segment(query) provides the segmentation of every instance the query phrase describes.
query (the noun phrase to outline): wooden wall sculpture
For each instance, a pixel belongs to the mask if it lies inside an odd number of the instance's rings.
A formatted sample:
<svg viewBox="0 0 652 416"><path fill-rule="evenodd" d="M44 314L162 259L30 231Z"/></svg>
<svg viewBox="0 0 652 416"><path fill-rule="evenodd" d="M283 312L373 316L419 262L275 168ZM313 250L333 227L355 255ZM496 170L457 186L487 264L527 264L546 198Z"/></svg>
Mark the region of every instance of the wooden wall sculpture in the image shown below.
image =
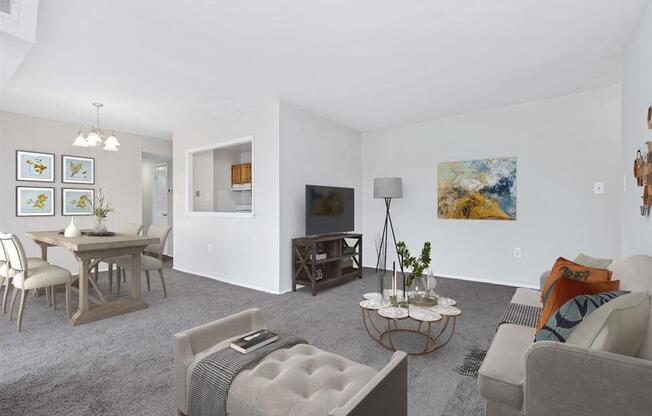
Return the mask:
<svg viewBox="0 0 652 416"><path fill-rule="evenodd" d="M643 187L642 205L640 207L641 215L648 216L652 205L652 140L645 143L645 148L637 151L636 157L633 168L635 177L637 181L637 185ZM650 106L648 110L647 119L648 128L652 130L652 106Z"/></svg>

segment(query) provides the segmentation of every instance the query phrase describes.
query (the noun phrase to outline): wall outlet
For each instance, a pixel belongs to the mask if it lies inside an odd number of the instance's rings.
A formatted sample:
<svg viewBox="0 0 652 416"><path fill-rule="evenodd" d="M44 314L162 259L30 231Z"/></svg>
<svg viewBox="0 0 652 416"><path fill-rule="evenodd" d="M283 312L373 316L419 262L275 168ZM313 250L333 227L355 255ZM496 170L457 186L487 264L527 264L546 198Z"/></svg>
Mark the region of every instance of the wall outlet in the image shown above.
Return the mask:
<svg viewBox="0 0 652 416"><path fill-rule="evenodd" d="M604 182L595 182L594 185L594 194L604 194Z"/></svg>
<svg viewBox="0 0 652 416"><path fill-rule="evenodd" d="M213 252L213 245L211 244L207 244L207 252L208 254L212 254Z"/></svg>
<svg viewBox="0 0 652 416"><path fill-rule="evenodd" d="M520 247L514 247L513 250L513 254L514 258L521 258L522 252Z"/></svg>

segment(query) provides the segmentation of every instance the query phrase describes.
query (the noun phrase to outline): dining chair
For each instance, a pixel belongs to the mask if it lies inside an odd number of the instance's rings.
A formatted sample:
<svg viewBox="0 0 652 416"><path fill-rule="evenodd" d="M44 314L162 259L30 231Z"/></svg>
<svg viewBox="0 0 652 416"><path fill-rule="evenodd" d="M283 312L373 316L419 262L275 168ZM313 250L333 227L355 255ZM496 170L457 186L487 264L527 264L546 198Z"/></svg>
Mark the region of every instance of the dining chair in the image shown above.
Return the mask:
<svg viewBox="0 0 652 416"><path fill-rule="evenodd" d="M139 236L143 228L142 224L132 223L127 223L123 228L122 235L135 236ZM102 262L108 263L108 274L107 272L109 283L109 293L113 292L112 291L113 281L113 275L114 257L102 259L101 263ZM98 282L99 268L99 262L95 269L95 278ZM120 278L120 273L118 273L118 281Z"/></svg>
<svg viewBox="0 0 652 416"><path fill-rule="evenodd" d="M0 291L4 286L4 291L2 299L2 315L6 314L6 303L10 287L11 281L15 274L15 271L10 267L7 255L2 244L0 244ZM27 258L28 267L31 269L35 269L48 264L47 261L34 257ZM0 229L0 234L4 234L6 233ZM49 302L49 296L48 298L48 304Z"/></svg>
<svg viewBox="0 0 652 416"><path fill-rule="evenodd" d="M163 251L168 237L171 230L171 226L164 224L152 224L147 231L147 237L159 238L159 243L150 245L145 248L144 252L141 256L141 271L146 272L147 290L150 291L150 271L158 270L163 290L163 296L167 298L167 292L164 278L163 267ZM117 294L119 297L120 285L120 274L126 277L126 269L130 269L132 260L130 256L120 256L113 260L118 267L118 277ZM139 278L139 276L132 276L132 278Z"/></svg>
<svg viewBox="0 0 652 416"><path fill-rule="evenodd" d="M18 238L13 234L0 234L0 243L3 247L10 267L14 271L14 275L12 279L13 288L11 305L9 311L9 320L12 320L13 309L18 292L21 291L21 296L18 314L17 325L18 332L21 332L22 321L26 302L29 290L56 286L65 284L66 310L68 321L71 317L71 306L70 304L73 278L69 271L58 266L49 264L31 269L22 244Z"/></svg>

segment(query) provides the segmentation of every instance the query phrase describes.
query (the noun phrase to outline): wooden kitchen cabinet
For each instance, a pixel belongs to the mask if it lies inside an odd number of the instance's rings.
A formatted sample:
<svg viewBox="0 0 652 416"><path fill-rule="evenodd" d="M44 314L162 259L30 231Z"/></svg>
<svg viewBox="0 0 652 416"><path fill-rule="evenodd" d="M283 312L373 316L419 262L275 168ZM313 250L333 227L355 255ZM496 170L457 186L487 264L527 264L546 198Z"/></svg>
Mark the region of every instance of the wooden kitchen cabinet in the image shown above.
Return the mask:
<svg viewBox="0 0 652 416"><path fill-rule="evenodd" d="M232 165L232 185L251 184L252 180L252 165L253 164L249 163L242 164Z"/></svg>

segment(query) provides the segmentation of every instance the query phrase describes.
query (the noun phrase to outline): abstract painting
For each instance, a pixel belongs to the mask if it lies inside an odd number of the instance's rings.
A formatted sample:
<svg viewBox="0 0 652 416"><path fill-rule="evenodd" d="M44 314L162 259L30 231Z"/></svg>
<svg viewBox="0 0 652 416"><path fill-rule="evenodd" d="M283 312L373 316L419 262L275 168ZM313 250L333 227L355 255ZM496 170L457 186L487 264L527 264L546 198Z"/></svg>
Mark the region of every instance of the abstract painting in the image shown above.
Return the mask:
<svg viewBox="0 0 652 416"><path fill-rule="evenodd" d="M33 216L54 216L54 188L46 187L47 188L29 187L16 187L16 215L20 217Z"/></svg>
<svg viewBox="0 0 652 416"><path fill-rule="evenodd" d="M446 219L516 220L516 182L517 166L516 157L496 158L438 163L438 190L437 207L438 217Z"/></svg>
<svg viewBox="0 0 652 416"><path fill-rule="evenodd" d="M94 184L95 162L94 158L79 157L75 156L62 155L62 182L65 183L88 184Z"/></svg>
<svg viewBox="0 0 652 416"><path fill-rule="evenodd" d="M46 182L54 182L54 168L55 158L54 154L16 150L16 180L19 181Z"/></svg>
<svg viewBox="0 0 652 416"><path fill-rule="evenodd" d="M86 216L93 215L94 189L84 189L62 188L62 215L67 216Z"/></svg>

